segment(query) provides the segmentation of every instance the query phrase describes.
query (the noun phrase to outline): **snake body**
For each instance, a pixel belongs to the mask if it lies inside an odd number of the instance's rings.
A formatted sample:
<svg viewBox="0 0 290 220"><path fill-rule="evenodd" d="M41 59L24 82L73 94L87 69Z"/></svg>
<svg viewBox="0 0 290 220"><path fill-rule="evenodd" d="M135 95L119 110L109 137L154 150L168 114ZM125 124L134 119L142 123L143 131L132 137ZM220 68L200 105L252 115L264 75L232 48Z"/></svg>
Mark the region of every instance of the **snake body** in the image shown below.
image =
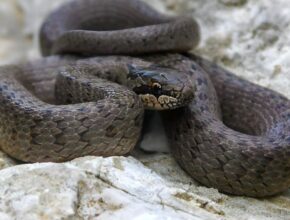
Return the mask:
<svg viewBox="0 0 290 220"><path fill-rule="evenodd" d="M46 20L41 28L40 37L41 48L44 55L70 53L74 53L87 55L114 54L128 54L132 55L149 53L164 52L184 52L196 46L199 40L199 28L195 20L188 16L174 17L163 15L154 10L146 4L139 1L131 0L96 0L85 0L85 3L81 1L74 1L54 11Z"/></svg>
<svg viewBox="0 0 290 220"><path fill-rule="evenodd" d="M85 1L74 1L58 9L49 16L42 27L40 37L42 51L44 55L74 53L85 55L115 55L84 58L69 56L53 56L24 64L1 67L0 84L0 144L3 151L20 160L29 162L42 161L63 161L86 155L122 155L128 153L134 146L138 139L143 117L143 106L153 109L176 109L161 112L162 114L174 156L185 171L200 183L230 194L260 197L273 195L287 189L290 184L290 132L290 101L278 93L251 83L235 76L222 68L200 57L188 54L177 54L172 52L185 52L197 44L199 35L197 23L188 16L172 17L162 15L143 3L135 0L87 0ZM107 80L119 83L112 83Z"/></svg>
<svg viewBox="0 0 290 220"><path fill-rule="evenodd" d="M189 106L166 112L163 116L174 157L184 169L197 181L207 186L216 188L223 192L238 195L245 195L253 197L260 197L273 195L286 190L290 184L290 162L289 158L290 152L290 101L285 97L271 90L249 82L238 77L206 59L193 55L174 57L166 60L164 65L171 66L179 66L179 70L186 72L193 77L192 81L196 82L195 98ZM182 67L178 64L182 62Z"/></svg>

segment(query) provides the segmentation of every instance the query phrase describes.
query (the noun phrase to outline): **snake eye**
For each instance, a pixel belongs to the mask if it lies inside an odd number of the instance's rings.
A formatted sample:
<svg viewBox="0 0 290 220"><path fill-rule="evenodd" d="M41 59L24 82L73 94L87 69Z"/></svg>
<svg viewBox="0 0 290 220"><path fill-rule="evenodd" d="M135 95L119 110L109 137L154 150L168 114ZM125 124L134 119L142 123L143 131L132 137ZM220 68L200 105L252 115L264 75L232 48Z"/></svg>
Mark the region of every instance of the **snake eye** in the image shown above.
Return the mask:
<svg viewBox="0 0 290 220"><path fill-rule="evenodd" d="M154 83L152 84L153 92L155 95L160 95L161 94L161 90L162 86L158 83Z"/></svg>
<svg viewBox="0 0 290 220"><path fill-rule="evenodd" d="M156 90L160 90L162 87L160 84L155 82L155 83L152 84L153 89Z"/></svg>

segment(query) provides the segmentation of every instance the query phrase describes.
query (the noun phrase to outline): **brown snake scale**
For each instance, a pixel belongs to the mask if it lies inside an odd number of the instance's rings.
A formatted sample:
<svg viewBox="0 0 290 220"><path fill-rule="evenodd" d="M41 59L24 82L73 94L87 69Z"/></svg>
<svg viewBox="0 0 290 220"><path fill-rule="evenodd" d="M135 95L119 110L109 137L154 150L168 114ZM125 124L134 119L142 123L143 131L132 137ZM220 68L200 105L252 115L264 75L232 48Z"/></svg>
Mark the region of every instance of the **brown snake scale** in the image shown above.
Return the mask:
<svg viewBox="0 0 290 220"><path fill-rule="evenodd" d="M49 57L23 64L0 67L0 144L3 151L15 158L26 162L49 161L60 162L87 155L97 155L101 156L122 155L129 153L137 143L142 125L144 108L149 109L166 110L161 113L171 145L173 155L185 171L200 183L230 194L260 197L274 195L287 189L290 185L290 101L282 95L244 80L211 62L186 52L197 45L199 38L199 28L195 20L187 16L171 17L160 14L142 2L135 0L82 0L69 3L61 7L48 16L41 29L40 36L42 54ZM71 55L97 56L90 58Z"/></svg>

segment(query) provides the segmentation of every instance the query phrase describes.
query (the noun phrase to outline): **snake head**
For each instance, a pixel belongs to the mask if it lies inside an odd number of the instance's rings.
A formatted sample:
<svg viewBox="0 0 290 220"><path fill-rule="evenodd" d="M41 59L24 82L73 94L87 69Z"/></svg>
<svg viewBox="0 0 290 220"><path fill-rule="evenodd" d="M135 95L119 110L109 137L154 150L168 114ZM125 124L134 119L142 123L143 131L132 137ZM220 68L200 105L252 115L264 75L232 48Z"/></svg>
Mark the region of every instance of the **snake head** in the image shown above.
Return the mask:
<svg viewBox="0 0 290 220"><path fill-rule="evenodd" d="M163 67L156 66L152 65L148 67L144 67L131 65L128 65L129 74L128 75L128 85L134 92L138 94L142 101L146 109L159 110L163 110L179 108L189 104L192 100L194 96L194 85L189 78L187 74L177 70Z"/></svg>

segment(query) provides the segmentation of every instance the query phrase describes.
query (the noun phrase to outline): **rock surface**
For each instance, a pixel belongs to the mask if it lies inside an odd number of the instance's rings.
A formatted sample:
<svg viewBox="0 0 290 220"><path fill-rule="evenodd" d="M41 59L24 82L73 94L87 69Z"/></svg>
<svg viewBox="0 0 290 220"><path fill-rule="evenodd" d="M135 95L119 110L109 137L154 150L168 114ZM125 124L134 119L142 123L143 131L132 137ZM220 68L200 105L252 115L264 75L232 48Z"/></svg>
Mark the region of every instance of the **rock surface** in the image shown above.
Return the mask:
<svg viewBox="0 0 290 220"><path fill-rule="evenodd" d="M157 219L286 219L290 219L290 190L279 196L266 199L257 199L224 195L214 189L210 189L199 185L182 171L169 154L146 154L136 151L132 157L112 157L108 158L92 157L79 158L73 161L61 164L51 163L14 165L18 163L1 152L0 157L0 220L13 219L29 220L40 219ZM289 40L290 16L289 10L290 2L282 0L272 1L236 0L145 0L161 11L172 13L190 13L196 17L202 28L202 40L199 47L195 52L203 56L208 57L238 74L252 81L276 90L290 98L290 76L288 72L290 68ZM49 11L61 4L63 0L52 0L44 2L39 0L0 0L0 64L14 63L39 57L37 31L43 19ZM151 145L159 142L151 140Z"/></svg>

